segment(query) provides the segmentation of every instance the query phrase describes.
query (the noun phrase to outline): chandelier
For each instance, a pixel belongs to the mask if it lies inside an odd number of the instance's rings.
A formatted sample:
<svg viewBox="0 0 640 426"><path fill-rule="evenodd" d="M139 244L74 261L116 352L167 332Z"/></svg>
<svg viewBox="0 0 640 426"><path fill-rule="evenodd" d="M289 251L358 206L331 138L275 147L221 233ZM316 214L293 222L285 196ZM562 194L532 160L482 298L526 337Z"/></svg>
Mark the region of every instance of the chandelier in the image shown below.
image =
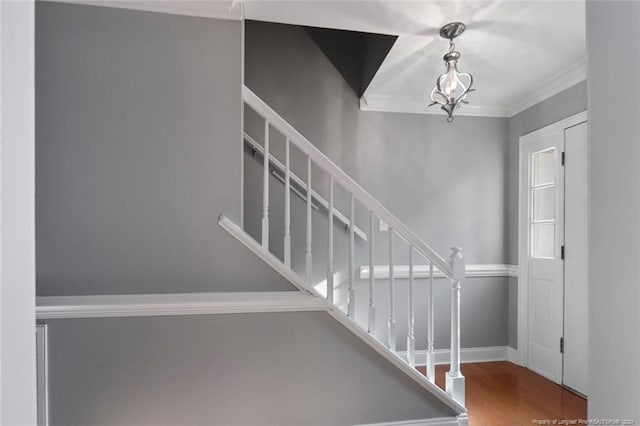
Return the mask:
<svg viewBox="0 0 640 426"><path fill-rule="evenodd" d="M429 106L440 105L441 109L447 113L447 122L452 122L454 118L452 113L463 105L468 103L466 99L469 93L472 92L473 78L470 73L462 73L458 71L457 64L461 55L455 49L454 39L463 33L465 29L465 24L458 22L453 22L442 27L440 31L440 36L449 40L449 51L442 57L445 63L446 71L436 79L436 83L430 94L430 98L432 102Z"/></svg>

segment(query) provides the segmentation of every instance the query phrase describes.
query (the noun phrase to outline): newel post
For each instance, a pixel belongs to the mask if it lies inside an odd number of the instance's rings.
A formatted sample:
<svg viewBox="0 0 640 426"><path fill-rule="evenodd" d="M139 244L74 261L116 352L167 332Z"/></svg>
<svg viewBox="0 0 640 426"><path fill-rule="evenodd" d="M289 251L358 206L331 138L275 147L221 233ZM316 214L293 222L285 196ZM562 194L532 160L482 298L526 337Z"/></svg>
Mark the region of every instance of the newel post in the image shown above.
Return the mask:
<svg viewBox="0 0 640 426"><path fill-rule="evenodd" d="M455 400L464 406L465 403L465 379L460 370L460 297L461 283L465 278L465 260L461 248L457 247L453 247L448 262L452 271L451 286L451 352L450 369L446 375L446 392Z"/></svg>

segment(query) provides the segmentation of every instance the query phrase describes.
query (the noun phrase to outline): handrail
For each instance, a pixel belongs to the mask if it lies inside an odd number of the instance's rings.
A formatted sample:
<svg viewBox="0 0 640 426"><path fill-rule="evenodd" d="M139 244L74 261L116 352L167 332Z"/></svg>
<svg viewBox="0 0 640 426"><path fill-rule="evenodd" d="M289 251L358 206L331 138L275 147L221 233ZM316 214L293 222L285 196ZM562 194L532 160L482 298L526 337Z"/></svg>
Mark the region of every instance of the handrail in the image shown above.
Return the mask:
<svg viewBox="0 0 640 426"><path fill-rule="evenodd" d="M447 278L455 279L452 268L448 262L444 259L382 205L309 141L276 112L247 87L243 85L242 94L243 101L265 118L272 126L276 128L321 168L330 175L344 188L353 194L363 206L375 212L376 216L388 224L391 228L417 251L441 270Z"/></svg>
<svg viewBox="0 0 640 426"><path fill-rule="evenodd" d="M253 148L262 155L264 155L264 149L255 139L245 132L244 137L245 141ZM315 190L311 189L311 197L320 205L325 209L329 209L329 203L319 194ZM269 160L272 165L281 172L285 173L286 169L285 165L280 162L276 157L269 153ZM306 183L294 173L290 172L290 179L306 193L307 187ZM348 230L349 224L349 219L342 213L338 210L334 209L335 218L341 222ZM363 230L356 226L354 229L355 234L364 241L366 242L368 238L367 237ZM274 174L277 179L284 183L284 178ZM307 195L301 194L298 195L303 199ZM295 191L293 185L290 190Z"/></svg>

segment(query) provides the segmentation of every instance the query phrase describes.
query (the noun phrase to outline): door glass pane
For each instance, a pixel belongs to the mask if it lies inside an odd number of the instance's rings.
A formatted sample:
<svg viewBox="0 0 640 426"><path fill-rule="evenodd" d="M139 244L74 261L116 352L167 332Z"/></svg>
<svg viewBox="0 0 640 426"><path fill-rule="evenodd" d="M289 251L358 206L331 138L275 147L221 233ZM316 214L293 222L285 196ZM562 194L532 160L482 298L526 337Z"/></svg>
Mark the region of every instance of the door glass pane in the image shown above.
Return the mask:
<svg viewBox="0 0 640 426"><path fill-rule="evenodd" d="M531 256L534 258L555 258L555 224L551 223L552 224L532 224L531 232L532 244Z"/></svg>
<svg viewBox="0 0 640 426"><path fill-rule="evenodd" d="M532 217L533 221L554 220L555 218L555 186L537 189L533 189L533 213Z"/></svg>
<svg viewBox="0 0 640 426"><path fill-rule="evenodd" d="M543 185L555 182L555 148L553 148L548 150L537 152L533 154L532 164L533 178L533 186Z"/></svg>

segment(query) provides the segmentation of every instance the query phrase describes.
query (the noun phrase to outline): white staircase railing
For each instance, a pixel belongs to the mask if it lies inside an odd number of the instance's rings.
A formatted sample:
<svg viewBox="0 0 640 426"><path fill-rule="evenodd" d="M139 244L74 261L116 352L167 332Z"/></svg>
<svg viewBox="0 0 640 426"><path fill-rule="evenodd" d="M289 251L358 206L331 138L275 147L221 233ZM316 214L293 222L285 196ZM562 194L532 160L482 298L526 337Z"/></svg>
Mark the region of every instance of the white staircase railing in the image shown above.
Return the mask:
<svg viewBox="0 0 640 426"><path fill-rule="evenodd" d="M255 94L245 86L242 92L243 101L264 119L263 143L261 148L256 140L247 135L249 141L263 156L261 238L262 249L269 250L269 191L270 165L274 165L284 172L285 192L283 250L284 265L292 272L291 267L291 202L292 180L301 187L305 196L306 217L305 272L302 279L307 288L313 287L312 210L314 199L326 207L328 218L328 247L326 271L326 299L334 308L339 309L334 302L334 260L334 217L347 223L349 243L348 254L348 281L346 314L355 324L356 292L355 238L358 234L369 246L369 271L375 271L375 220L382 221L388 225L389 283L389 308L387 314L388 338L385 346L396 354L396 321L395 300L396 294L394 270L394 237L406 244L409 261L409 283L407 319L407 354L406 361L411 367L415 367L415 316L413 284L414 280L414 263L416 255L423 258L429 266L430 274L427 283L427 356L426 377L431 383L435 383L433 270L435 266L451 283L451 354L450 369L446 376L446 392L454 400L464 406L465 392L464 378L460 370L460 288L465 276L465 262L461 249L454 247L448 260L444 259L416 235L302 135ZM377 315L375 273L368 273L368 308L366 325L361 328L375 339L375 324ZM314 163L329 176L328 194L326 202L312 186L312 167ZM290 154L291 143L306 156L306 179L302 179L292 173ZM285 137L285 149L284 162L279 161L270 150L269 136L270 128L274 128ZM337 210L334 204L335 186L340 186L349 196L348 218ZM355 225L355 202L367 209L368 225L368 235Z"/></svg>

